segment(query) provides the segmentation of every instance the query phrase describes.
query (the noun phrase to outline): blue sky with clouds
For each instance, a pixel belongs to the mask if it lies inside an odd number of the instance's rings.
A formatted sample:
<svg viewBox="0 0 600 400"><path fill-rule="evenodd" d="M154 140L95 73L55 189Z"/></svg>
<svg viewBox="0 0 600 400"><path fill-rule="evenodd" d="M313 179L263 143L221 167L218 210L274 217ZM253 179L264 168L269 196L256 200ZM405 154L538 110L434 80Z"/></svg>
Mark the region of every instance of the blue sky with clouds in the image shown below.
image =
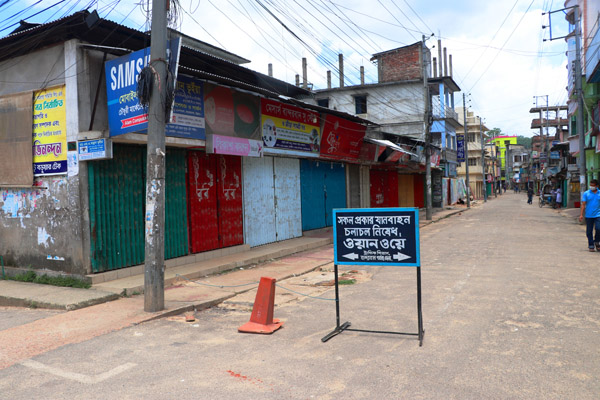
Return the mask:
<svg viewBox="0 0 600 400"><path fill-rule="evenodd" d="M376 67L369 61L372 54L420 41L422 35L436 34L427 43L431 49L441 37L443 45L453 57L454 78L465 93L470 93L470 109L484 118L488 127L500 127L504 133L531 136L529 111L536 95L549 95L550 105L566 103L567 72L564 40L542 41L549 38L549 29L542 29L542 25L548 25L548 16L542 16L542 12L563 7L562 3L549 0L456 1L438 0L422 1L410 0L239 0L180 0L177 28L187 34L252 60L248 67L266 73L268 64L273 62L275 76L292 83L296 74L301 73L301 58L307 56L309 80L318 89L326 86L326 70L335 69L338 53L344 53L346 81L358 83L360 65L367 69L367 83L376 81ZM8 34L22 18L32 22L47 22L87 7L98 10L100 16L137 29L148 29L146 2L105 0L92 1L62 0L0 0L0 35ZM553 14L553 37L565 35L568 26L561 14ZM284 23L284 27L262 8L262 3ZM302 39L302 44L286 30L291 30ZM462 104L462 93L457 93L456 102ZM339 81L334 70L333 82Z"/></svg>

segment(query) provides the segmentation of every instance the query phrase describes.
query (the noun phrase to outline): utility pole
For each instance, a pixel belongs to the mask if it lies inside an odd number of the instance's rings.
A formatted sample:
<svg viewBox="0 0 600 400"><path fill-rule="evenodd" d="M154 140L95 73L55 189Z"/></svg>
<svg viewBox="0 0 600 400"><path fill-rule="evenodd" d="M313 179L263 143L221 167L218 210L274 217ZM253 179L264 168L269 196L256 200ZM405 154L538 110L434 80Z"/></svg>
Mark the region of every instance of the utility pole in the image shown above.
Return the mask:
<svg viewBox="0 0 600 400"><path fill-rule="evenodd" d="M464 123L465 149L465 153L466 153L465 157L466 177L466 186L467 208L470 208L470 197L469 193L470 189L469 178L469 165L468 142L467 124L466 101L466 97L464 92L463 95L463 101Z"/></svg>
<svg viewBox="0 0 600 400"><path fill-rule="evenodd" d="M422 69L424 88L424 107L425 111L424 113L425 143L425 160L426 182L426 220L432 220L432 190L431 167L431 146L430 123L430 98L428 84L428 64L425 51L426 47L426 42L425 35L422 35Z"/></svg>
<svg viewBox="0 0 600 400"><path fill-rule="evenodd" d="M145 230L145 264L144 287L144 311L149 312L155 312L164 309L164 244L165 178L165 123L166 83L167 56L166 52L167 36L167 0L153 0L152 7L151 52L151 65L155 71L154 76L148 111L147 166Z"/></svg>
<svg viewBox="0 0 600 400"><path fill-rule="evenodd" d="M585 151L584 118L584 108L582 87L581 74L582 76L580 46L581 40L581 15L579 6L575 6L575 26L576 46L575 73L575 91L578 99L577 120L576 126L579 142L579 157L580 183L580 199L583 199L583 195L587 188L587 182L586 159Z"/></svg>
<svg viewBox="0 0 600 400"><path fill-rule="evenodd" d="M580 196L582 197L587 188L587 179L584 130L584 107L581 77L582 73L581 66L581 11L578 5L572 6L557 10L551 11L547 13L542 13L542 15L549 14L551 19L551 14L573 9L573 21L570 17L570 13L567 14L567 20L571 23L575 25L575 37L576 43L575 48L576 52L575 56L574 65L575 93L577 97L578 109L577 107L576 129L578 137L579 149L579 155L578 159L580 178ZM550 39L544 39L544 41L562 39L571 35L574 32L570 32L567 36L552 38L552 33L550 30ZM559 119L558 113L556 118ZM542 26L544 29L546 26Z"/></svg>
<svg viewBox="0 0 600 400"><path fill-rule="evenodd" d="M485 160L485 148L483 139L482 122L481 117L479 117L480 127L479 131L480 131L481 152L482 172L483 188L484 198L484 202L487 202L487 188L486 181Z"/></svg>

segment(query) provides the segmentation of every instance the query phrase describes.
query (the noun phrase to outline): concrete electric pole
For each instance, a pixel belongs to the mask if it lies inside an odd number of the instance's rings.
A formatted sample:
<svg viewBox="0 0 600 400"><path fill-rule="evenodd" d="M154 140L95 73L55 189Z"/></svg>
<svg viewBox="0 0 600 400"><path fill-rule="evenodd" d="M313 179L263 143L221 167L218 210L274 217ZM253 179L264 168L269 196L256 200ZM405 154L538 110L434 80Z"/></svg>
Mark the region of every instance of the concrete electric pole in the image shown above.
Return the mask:
<svg viewBox="0 0 600 400"><path fill-rule="evenodd" d="M426 55L425 51L426 47L426 39L424 34L422 37L422 69L424 88L424 111L425 155L426 187L426 220L432 220L432 189L431 166L431 144L430 121L430 97L428 83L428 60L426 60Z"/></svg>
<svg viewBox="0 0 600 400"><path fill-rule="evenodd" d="M465 156L466 178L466 187L467 207L470 208L470 197L469 190L470 192L469 175L469 166L468 143L467 122L466 101L466 97L463 92L463 101L464 123L464 146Z"/></svg>
<svg viewBox="0 0 600 400"><path fill-rule="evenodd" d="M155 312L164 309L164 235L165 203L165 132L166 114L165 110L166 96L167 54L166 50L167 40L167 0L153 0L152 7L151 52L150 66L154 69L148 113L147 166L145 233L144 311L149 312Z"/></svg>
<svg viewBox="0 0 600 400"><path fill-rule="evenodd" d="M483 186L484 202L487 202L487 188L486 181L485 160L485 148L484 144L482 126L482 122L481 117L479 117L480 127L480 133L481 151L482 173Z"/></svg>

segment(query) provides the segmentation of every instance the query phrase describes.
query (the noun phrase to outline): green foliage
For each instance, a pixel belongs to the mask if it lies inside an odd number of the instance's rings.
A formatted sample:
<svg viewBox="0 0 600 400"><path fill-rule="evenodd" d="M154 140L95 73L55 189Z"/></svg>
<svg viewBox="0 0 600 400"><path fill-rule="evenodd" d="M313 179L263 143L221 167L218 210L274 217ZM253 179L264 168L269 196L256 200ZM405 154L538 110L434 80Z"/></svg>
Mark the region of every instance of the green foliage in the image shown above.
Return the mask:
<svg viewBox="0 0 600 400"><path fill-rule="evenodd" d="M340 285L352 285L356 283L356 279L342 279L338 281L339 286Z"/></svg>
<svg viewBox="0 0 600 400"><path fill-rule="evenodd" d="M501 129L496 127L487 132L488 137L492 138L503 135L502 134Z"/></svg>
<svg viewBox="0 0 600 400"><path fill-rule="evenodd" d="M24 282L28 282L40 284L44 284L63 287L83 288L87 289L91 287L91 284L85 281L75 278L67 276L49 276L45 274L39 277L33 270L30 270L25 273L16 275L12 277L7 277L7 279Z"/></svg>
<svg viewBox="0 0 600 400"><path fill-rule="evenodd" d="M532 139L531 137L527 137L520 135L518 135L517 138L517 144L522 145L527 149L531 149L532 147Z"/></svg>

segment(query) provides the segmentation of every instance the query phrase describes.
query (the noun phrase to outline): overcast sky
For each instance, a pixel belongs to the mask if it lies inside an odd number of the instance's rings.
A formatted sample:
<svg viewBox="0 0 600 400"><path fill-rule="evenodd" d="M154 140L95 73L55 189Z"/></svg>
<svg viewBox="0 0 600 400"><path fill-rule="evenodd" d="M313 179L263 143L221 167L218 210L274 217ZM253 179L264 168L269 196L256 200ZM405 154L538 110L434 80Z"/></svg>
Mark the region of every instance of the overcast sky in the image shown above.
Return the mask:
<svg viewBox="0 0 600 400"><path fill-rule="evenodd" d="M376 67L369 61L372 54L414 43L433 34L426 44L437 57L437 40L441 38L442 44L453 57L453 75L462 92L456 94L456 106L462 105L462 94L470 94L467 107L483 119L489 128L499 127L506 134L531 136L530 122L533 116L529 111L535 101L534 96L549 96L550 105L565 104L567 95L566 44L564 39L543 42L549 38L548 17L541 13L563 8L563 3L546 0L498 0L492 1L470 0L361 0L180 0L175 27L187 34L253 61L245 66L266 74L269 63L273 63L275 77L293 83L297 74L301 74L301 57L308 58L308 79L315 89L326 88L326 70L332 70L334 87L338 85L337 54L344 53L346 84L359 84L359 67L365 66L367 84L377 81ZM7 35L19 20L26 19L31 22L47 22L84 8L97 9L101 17L141 30L150 29L148 8L137 1L17 0L2 0L0 6L0 35ZM552 19L552 37L564 36L569 28L562 13L554 13ZM546 105L546 97L540 97L537 104ZM47 11L31 16L49 7Z"/></svg>

